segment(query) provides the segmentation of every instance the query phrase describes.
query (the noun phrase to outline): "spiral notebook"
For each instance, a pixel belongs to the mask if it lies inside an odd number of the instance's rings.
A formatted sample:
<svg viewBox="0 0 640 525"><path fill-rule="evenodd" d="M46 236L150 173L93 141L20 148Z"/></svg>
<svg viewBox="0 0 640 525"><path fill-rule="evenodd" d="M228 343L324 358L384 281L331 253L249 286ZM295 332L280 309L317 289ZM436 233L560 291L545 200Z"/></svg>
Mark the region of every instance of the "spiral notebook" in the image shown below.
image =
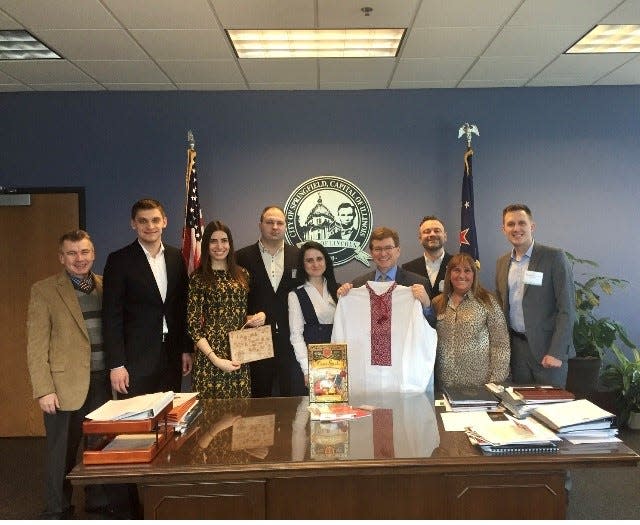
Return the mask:
<svg viewBox="0 0 640 525"><path fill-rule="evenodd" d="M555 442L542 445L503 445L499 446L487 445L478 445L484 455L509 455L532 454L540 454L557 453L559 449L558 445Z"/></svg>

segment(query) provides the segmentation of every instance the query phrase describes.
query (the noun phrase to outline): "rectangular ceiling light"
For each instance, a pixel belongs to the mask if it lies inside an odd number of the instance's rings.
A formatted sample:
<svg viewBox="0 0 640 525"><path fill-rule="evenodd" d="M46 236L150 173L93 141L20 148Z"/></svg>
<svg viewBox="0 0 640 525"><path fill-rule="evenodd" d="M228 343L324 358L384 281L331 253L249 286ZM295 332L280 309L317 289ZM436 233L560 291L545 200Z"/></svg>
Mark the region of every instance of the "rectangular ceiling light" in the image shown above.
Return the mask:
<svg viewBox="0 0 640 525"><path fill-rule="evenodd" d="M603 53L636 53L640 52L640 25L597 25L570 48L564 54Z"/></svg>
<svg viewBox="0 0 640 525"><path fill-rule="evenodd" d="M0 30L0 60L16 60L39 59L59 59L62 58L34 37L29 32L22 30Z"/></svg>
<svg viewBox="0 0 640 525"><path fill-rule="evenodd" d="M323 58L336 57L341 58L364 57L395 57L406 30L405 28L389 29L374 28L376 29L334 29L312 30L231 30L227 30L227 34L239 58Z"/></svg>

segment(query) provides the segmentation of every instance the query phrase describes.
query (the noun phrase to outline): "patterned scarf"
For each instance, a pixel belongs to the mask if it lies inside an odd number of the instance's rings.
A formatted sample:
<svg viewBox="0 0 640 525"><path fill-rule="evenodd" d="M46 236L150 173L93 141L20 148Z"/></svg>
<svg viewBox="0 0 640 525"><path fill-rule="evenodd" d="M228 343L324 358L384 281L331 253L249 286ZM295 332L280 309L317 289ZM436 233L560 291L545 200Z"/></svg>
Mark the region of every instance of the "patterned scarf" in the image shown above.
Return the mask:
<svg viewBox="0 0 640 525"><path fill-rule="evenodd" d="M397 283L394 282L383 294L377 295L367 282L366 287L369 291L371 307L371 364L381 366L391 366L391 321L392 299L392 293L395 288Z"/></svg>
<svg viewBox="0 0 640 525"><path fill-rule="evenodd" d="M95 283L92 274L90 274L85 278L79 278L74 276L70 276L72 283L74 288L87 294L91 293L95 287Z"/></svg>

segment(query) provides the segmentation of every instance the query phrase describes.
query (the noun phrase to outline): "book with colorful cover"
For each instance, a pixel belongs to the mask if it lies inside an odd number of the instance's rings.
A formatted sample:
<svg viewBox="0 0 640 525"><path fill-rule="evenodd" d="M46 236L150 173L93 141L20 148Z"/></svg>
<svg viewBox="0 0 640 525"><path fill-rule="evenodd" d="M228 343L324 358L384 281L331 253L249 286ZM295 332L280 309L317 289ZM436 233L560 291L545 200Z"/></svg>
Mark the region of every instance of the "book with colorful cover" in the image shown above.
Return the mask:
<svg viewBox="0 0 640 525"><path fill-rule="evenodd" d="M348 377L347 354L347 343L328 343L324 344L308 344L309 368L309 394L310 402L330 403L334 402L343 403L348 401Z"/></svg>

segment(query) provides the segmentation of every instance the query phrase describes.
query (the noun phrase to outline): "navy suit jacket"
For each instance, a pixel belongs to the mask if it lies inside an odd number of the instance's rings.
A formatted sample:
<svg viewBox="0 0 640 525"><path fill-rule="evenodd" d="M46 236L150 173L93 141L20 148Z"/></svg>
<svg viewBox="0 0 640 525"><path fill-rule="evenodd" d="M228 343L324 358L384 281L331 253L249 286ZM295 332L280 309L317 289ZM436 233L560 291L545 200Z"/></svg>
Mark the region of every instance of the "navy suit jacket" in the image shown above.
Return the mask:
<svg viewBox="0 0 640 525"><path fill-rule="evenodd" d="M136 239L132 244L109 254L104 270L102 315L103 321L103 344L109 369L125 365L131 377L151 375L166 365L169 356L164 354L176 355L193 350L186 328L186 313L188 286L188 278L181 252L176 248L164 244L168 284L166 298L163 302L152 271L141 245ZM162 343L163 315L166 319L168 331L166 345Z"/></svg>
<svg viewBox="0 0 640 525"><path fill-rule="evenodd" d="M528 267L529 271L542 272L543 278L541 286L525 285L522 303L527 340L535 357L540 360L547 354L563 361L575 356L573 341L573 329L575 318L575 295L573 275L570 263L562 250L546 246L535 242ZM508 275L512 252L510 251L498 259L496 269L496 295L509 325L509 296Z"/></svg>
<svg viewBox="0 0 640 525"><path fill-rule="evenodd" d="M452 255L446 252L445 253L433 286L431 284L426 268L424 255L408 262L402 265L402 268L409 271L427 278L427 284L425 287L428 295L431 300L439 294L441 293L439 287L445 276L447 265L452 256Z"/></svg>

